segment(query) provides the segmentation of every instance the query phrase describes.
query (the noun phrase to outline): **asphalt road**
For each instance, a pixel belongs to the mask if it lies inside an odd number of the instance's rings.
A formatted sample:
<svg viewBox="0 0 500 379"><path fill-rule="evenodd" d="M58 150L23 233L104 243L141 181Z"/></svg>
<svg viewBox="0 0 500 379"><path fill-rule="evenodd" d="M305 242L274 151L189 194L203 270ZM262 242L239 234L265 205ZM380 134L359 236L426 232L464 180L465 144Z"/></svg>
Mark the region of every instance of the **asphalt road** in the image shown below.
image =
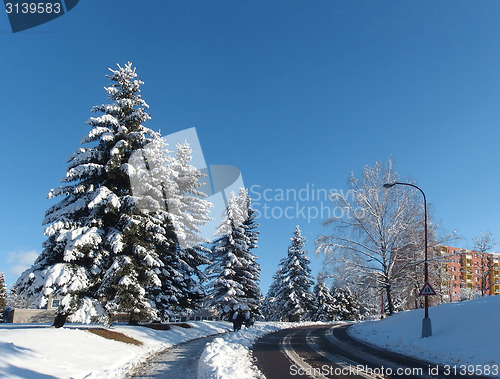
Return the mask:
<svg viewBox="0 0 500 379"><path fill-rule="evenodd" d="M220 334L194 339L166 349L152 356L142 364L138 366L131 372L126 375L126 378L161 378L170 379L197 378L198 370L198 362L207 344L213 341L214 338L220 336Z"/></svg>
<svg viewBox="0 0 500 379"><path fill-rule="evenodd" d="M265 376L269 379L302 378L400 378L404 377L419 378L480 378L479 376L459 375L447 371L438 365L382 350L354 339L347 334L348 325L323 325L302 327L282 330L265 336L256 341L253 347L253 355L256 360L256 364Z"/></svg>

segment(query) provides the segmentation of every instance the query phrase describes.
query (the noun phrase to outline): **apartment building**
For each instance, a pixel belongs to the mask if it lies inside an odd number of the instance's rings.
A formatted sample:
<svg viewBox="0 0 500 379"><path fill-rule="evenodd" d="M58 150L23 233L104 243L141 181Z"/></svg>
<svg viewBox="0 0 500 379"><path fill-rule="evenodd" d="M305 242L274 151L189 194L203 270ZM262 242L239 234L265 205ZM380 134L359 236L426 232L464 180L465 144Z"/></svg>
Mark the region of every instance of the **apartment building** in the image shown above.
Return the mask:
<svg viewBox="0 0 500 379"><path fill-rule="evenodd" d="M445 302L450 302L461 300L466 292L471 293L481 296L500 294L499 271L499 254L483 253L475 251L441 245L435 248L435 252L436 264L434 265L438 272L436 276L439 282L440 294Z"/></svg>

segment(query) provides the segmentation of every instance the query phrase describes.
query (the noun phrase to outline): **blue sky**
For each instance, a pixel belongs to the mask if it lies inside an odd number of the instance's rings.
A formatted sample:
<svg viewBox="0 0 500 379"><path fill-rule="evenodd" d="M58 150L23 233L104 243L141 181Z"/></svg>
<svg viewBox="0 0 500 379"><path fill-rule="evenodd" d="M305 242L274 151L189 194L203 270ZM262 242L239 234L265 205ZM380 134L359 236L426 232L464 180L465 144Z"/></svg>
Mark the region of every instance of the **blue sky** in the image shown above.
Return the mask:
<svg viewBox="0 0 500 379"><path fill-rule="evenodd" d="M228 164L240 168L246 186L253 187L255 198L265 190L296 190L308 188L346 189L346 179L350 172L360 173L362 166L393 157L401 177L414 179L425 191L436 221L449 231L456 229L463 239L454 244L471 248L473 237L488 230L500 238L498 190L500 183L499 161L500 91L500 1L317 1L188 1L84 0L64 16L36 28L12 34L6 14L0 17L0 95L2 132L0 198L0 270L5 272L9 285L17 278L17 272L39 253L44 239L41 221L51 202L45 198L50 189L58 186L66 171L66 160L87 132L91 106L106 102L107 68L132 61L144 83L141 93L150 106L151 119L146 125L167 134L195 126L208 164ZM261 217L260 260L262 267L262 287L265 292L281 258L285 255L295 225L299 223L305 235L316 275L322 259L313 257L315 236L327 232L318 217L309 222L300 216L276 219ZM271 200L269 207L295 206ZM306 201L299 206L319 206L318 202Z"/></svg>

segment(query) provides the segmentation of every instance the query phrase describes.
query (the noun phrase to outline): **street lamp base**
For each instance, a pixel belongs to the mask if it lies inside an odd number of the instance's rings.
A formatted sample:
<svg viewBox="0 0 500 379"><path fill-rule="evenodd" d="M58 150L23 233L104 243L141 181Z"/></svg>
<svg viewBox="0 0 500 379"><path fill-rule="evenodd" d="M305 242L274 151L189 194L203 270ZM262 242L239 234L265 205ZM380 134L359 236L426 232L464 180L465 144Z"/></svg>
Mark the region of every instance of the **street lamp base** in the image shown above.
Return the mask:
<svg viewBox="0 0 500 379"><path fill-rule="evenodd" d="M425 338L431 336L432 334L431 320L429 317L425 317L422 321L422 338Z"/></svg>

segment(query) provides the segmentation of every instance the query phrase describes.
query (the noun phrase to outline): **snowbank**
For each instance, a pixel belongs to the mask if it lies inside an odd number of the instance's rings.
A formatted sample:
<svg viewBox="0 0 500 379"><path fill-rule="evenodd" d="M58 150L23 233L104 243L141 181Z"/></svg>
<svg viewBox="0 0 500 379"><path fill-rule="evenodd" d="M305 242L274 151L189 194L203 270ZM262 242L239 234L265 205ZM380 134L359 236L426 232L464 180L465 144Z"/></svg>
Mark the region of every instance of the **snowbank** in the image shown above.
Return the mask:
<svg viewBox="0 0 500 379"><path fill-rule="evenodd" d="M0 377L40 379L55 378L120 378L134 366L142 361L150 354L168 347L196 338L231 330L232 324L225 322L189 322L192 328L186 329L174 326L169 331L159 331L143 327L122 325L114 326L110 329L129 336L142 342L144 346L136 346L103 338L79 329L83 325L71 325L57 330L47 325L19 324L0 324Z"/></svg>
<svg viewBox="0 0 500 379"><path fill-rule="evenodd" d="M380 321L360 323L350 328L350 334L359 339L384 348L411 356L437 363L452 365L461 365L500 366L500 352L499 347L500 325L498 318L500 311L500 296L483 297L476 300L445 304L429 308L429 316L432 322L432 336L427 338L421 338L421 325L425 310L421 309L399 313Z"/></svg>
<svg viewBox="0 0 500 379"><path fill-rule="evenodd" d="M283 329L306 325L319 324L310 322L298 323L270 322L256 322L251 328L243 328L237 332L229 333L217 338L212 342L207 345L199 361L198 372L198 379L244 379L255 378L264 379L265 377L253 363L253 359L249 348L252 346L255 340L266 334Z"/></svg>

